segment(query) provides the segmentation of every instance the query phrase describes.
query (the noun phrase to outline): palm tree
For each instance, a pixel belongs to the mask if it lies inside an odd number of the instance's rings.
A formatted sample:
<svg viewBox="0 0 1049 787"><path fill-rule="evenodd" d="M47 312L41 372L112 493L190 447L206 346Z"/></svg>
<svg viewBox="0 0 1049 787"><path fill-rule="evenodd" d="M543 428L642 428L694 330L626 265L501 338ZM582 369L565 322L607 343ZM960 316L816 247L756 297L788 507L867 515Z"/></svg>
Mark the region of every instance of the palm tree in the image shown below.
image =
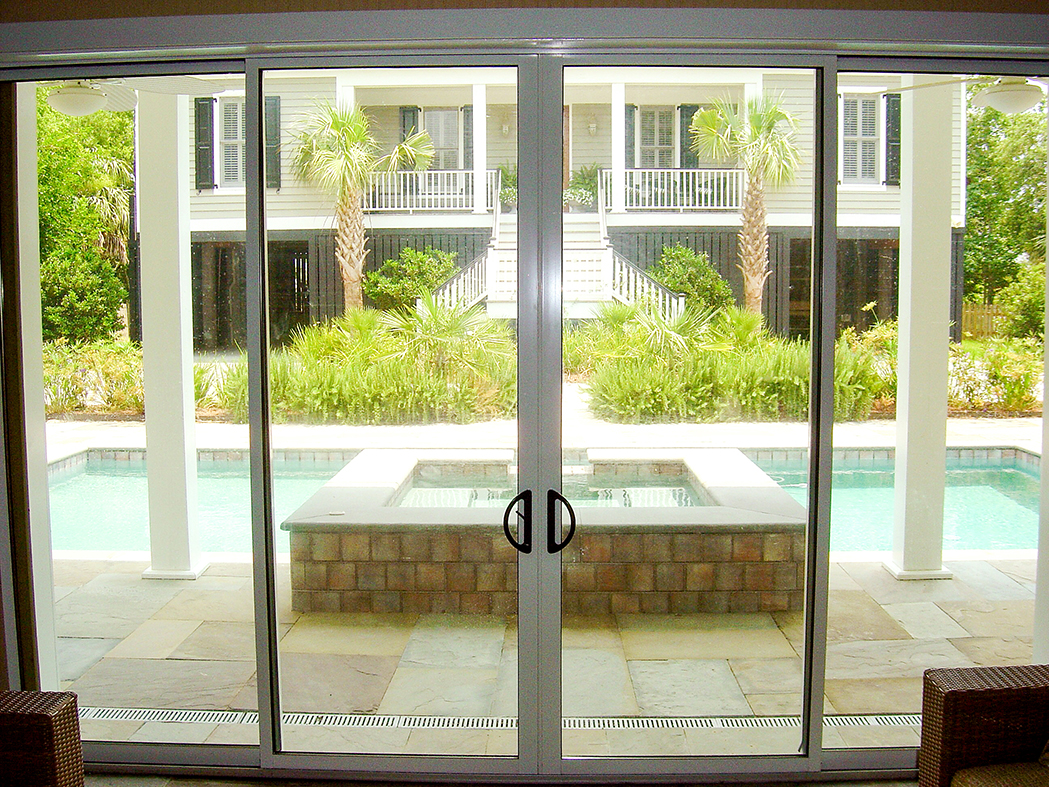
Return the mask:
<svg viewBox="0 0 1049 787"><path fill-rule="evenodd" d="M738 266L744 278L744 308L760 314L765 281L770 274L768 251L767 213L765 203L765 186L776 187L791 182L799 165L800 153L794 142L796 123L793 117L782 109L779 99L764 94L738 105L724 99L715 100L710 108L696 112L690 123L691 148L698 155L723 161L735 160L746 174L747 182L741 210L742 225L739 235Z"/></svg>
<svg viewBox="0 0 1049 787"><path fill-rule="evenodd" d="M336 257L342 277L345 310L363 307L362 278L366 255L363 196L375 173L405 168L424 171L432 160L434 149L428 133L412 129L401 143L385 156L380 156L379 144L372 135L370 118L360 107L321 103L305 119L295 135L298 146L292 163L301 178L335 195Z"/></svg>

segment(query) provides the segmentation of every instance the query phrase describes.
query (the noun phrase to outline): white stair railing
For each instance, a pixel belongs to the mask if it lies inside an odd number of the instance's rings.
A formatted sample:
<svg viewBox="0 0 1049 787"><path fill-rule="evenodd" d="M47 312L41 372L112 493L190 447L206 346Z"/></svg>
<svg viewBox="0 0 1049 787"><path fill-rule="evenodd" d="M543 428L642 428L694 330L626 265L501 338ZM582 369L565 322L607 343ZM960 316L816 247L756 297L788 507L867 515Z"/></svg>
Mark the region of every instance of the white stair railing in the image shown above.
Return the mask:
<svg viewBox="0 0 1049 787"><path fill-rule="evenodd" d="M447 307L461 306L470 307L484 300L487 295L487 263L488 251L486 250L472 261L469 265L459 271L438 287L433 294L436 305Z"/></svg>
<svg viewBox="0 0 1049 787"><path fill-rule="evenodd" d="M649 304L666 319L671 319L680 315L684 308L685 298L684 294L675 293L651 277L640 268L618 253L612 252L612 271L611 292L613 298L623 303L642 305Z"/></svg>

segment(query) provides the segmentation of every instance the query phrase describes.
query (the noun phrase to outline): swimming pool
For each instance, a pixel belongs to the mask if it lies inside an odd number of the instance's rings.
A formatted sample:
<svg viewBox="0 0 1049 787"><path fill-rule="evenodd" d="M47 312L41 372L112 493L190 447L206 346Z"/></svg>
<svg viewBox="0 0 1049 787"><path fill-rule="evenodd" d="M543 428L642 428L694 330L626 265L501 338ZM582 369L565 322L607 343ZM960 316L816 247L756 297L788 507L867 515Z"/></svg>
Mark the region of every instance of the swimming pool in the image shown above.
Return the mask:
<svg viewBox="0 0 1049 787"><path fill-rule="evenodd" d="M145 459L114 459L89 456L86 460L50 474L49 486L52 544L53 550L149 551L147 474ZM247 459L198 461L198 515L202 552L251 553L249 472ZM277 526L349 460L274 459L274 519ZM288 533L278 528L276 538L278 553L289 552Z"/></svg>
<svg viewBox="0 0 1049 787"><path fill-rule="evenodd" d="M149 551L146 465L144 459L92 457L52 471L49 482L53 549L59 550ZM1013 459L972 461L967 466L949 466L945 496L944 548L950 550L1037 549L1039 490L1037 473ZM836 458L833 477L831 551L887 551L892 549L894 494L892 460L865 461ZM246 458L208 459L198 462L198 514L203 552L251 553L250 491ZM316 492L353 457L352 451L336 459L310 457L307 451L274 459L274 519L277 526ZM629 487L591 490L592 500L584 502L571 493L575 505L622 506L626 502L649 506L692 506L703 503L674 484L645 489ZM803 463L758 459L757 464L797 501L807 505L806 472ZM506 489L488 491L472 505L505 506ZM435 505L438 491L419 484L418 498L401 505ZM289 552L288 532L277 527L277 552ZM450 490L452 495L461 497L463 490Z"/></svg>
<svg viewBox="0 0 1049 787"><path fill-rule="evenodd" d="M1039 484L1037 473L1008 460L992 463L975 461L968 465L948 466L944 503L943 549L948 550L991 550L1036 549L1038 532ZM860 467L854 460L836 458L834 462L831 511L831 551L891 551L894 513L894 474L891 460L876 461ZM760 462L763 469L800 503L807 504L807 472L796 463Z"/></svg>

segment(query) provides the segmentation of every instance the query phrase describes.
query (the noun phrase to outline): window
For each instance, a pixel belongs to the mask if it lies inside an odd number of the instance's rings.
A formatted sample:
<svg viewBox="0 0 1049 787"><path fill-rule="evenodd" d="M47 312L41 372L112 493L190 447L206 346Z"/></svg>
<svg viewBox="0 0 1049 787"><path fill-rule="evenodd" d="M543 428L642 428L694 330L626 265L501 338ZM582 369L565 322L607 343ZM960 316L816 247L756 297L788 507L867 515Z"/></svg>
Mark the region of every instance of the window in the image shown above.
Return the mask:
<svg viewBox="0 0 1049 787"><path fill-rule="evenodd" d="M246 164L245 153L245 140L246 110L244 98L224 98L219 101L221 121L219 142L220 154L220 185L224 187L244 185L244 176Z"/></svg>
<svg viewBox="0 0 1049 787"><path fill-rule="evenodd" d="M210 190L220 185L224 187L242 187L245 181L246 163L245 137L246 121L246 105L243 97L225 97L218 100L208 97L194 99L195 189ZM281 185L280 127L280 95L271 95L264 98L264 144L265 178L267 188L279 189ZM215 130L217 102L219 128Z"/></svg>
<svg viewBox="0 0 1049 787"><path fill-rule="evenodd" d="M842 115L843 119L842 140L842 183L880 183L878 161L879 139L878 105L879 97L844 96L843 100Z"/></svg>
<svg viewBox="0 0 1049 787"><path fill-rule="evenodd" d="M434 146L434 154L432 168L439 170L454 170L459 168L459 109L427 109L424 113L424 127L430 136Z"/></svg>
<svg viewBox="0 0 1049 787"><path fill-rule="evenodd" d="M671 107L643 107L639 109L640 119L640 141L639 160L641 168L669 168L674 166L674 127L675 109Z"/></svg>

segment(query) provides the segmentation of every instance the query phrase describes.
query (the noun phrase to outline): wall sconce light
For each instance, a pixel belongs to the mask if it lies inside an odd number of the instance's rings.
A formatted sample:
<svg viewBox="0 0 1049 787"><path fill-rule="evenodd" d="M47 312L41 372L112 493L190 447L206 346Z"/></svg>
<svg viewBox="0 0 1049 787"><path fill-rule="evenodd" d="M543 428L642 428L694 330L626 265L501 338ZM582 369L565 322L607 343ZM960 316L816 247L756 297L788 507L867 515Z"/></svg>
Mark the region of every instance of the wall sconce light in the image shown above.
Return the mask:
<svg viewBox="0 0 1049 787"><path fill-rule="evenodd" d="M590 136L595 136L597 129L597 122L595 116L591 115L588 119L587 131Z"/></svg>
<svg viewBox="0 0 1049 787"><path fill-rule="evenodd" d="M501 132L502 136L506 137L509 135L510 125L509 118L507 115L503 115L501 121Z"/></svg>

